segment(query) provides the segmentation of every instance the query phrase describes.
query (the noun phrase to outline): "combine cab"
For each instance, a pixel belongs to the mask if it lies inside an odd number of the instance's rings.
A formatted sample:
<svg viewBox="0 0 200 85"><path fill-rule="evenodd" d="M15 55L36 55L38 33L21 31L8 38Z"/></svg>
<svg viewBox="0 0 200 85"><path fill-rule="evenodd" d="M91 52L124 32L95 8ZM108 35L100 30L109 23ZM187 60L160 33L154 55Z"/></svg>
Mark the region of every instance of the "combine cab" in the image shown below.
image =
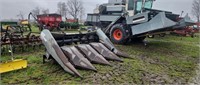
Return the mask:
<svg viewBox="0 0 200 85"><path fill-rule="evenodd" d="M173 13L168 11L159 10L153 9L152 8L153 2L156 0L109 0L108 3L103 4L99 6L99 7L94 14L88 14L87 17L85 24L89 26L95 26L102 29L105 34L110 37L111 41L118 44L123 44L130 40L135 41L142 41L146 36L160 33L164 33L166 31L172 31L176 29L180 29L183 27L188 26L194 24L194 22L190 20L191 19L187 16L181 19L179 19L179 15Z"/></svg>
<svg viewBox="0 0 200 85"><path fill-rule="evenodd" d="M74 68L78 68L83 69L96 71L96 69L91 63L107 65L111 65L110 64L107 60L110 60L122 62L123 60L117 56L125 57L128 58L129 56L116 49L114 46L104 33L99 28L97 31L89 33L82 34L71 34L61 33L63 34L57 33L52 33L48 30L44 29L41 33L40 37L42 41L46 48L46 54L44 55L44 59L52 59L52 58L57 61L60 66L67 72L71 74L76 75L80 77L82 77L81 74ZM75 46L72 46L72 44L74 45L75 43Z"/></svg>

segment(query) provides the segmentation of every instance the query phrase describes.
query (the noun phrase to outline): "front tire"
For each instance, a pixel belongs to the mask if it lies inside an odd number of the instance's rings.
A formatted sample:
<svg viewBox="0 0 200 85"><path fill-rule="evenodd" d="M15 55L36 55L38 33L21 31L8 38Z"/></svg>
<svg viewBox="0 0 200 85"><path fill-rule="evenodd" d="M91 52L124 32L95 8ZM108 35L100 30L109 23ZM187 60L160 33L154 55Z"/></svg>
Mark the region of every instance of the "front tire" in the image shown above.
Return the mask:
<svg viewBox="0 0 200 85"><path fill-rule="evenodd" d="M121 24L118 24L114 25L111 29L110 34L110 38L113 43L120 44L125 44L128 40L128 35L125 30L125 26Z"/></svg>

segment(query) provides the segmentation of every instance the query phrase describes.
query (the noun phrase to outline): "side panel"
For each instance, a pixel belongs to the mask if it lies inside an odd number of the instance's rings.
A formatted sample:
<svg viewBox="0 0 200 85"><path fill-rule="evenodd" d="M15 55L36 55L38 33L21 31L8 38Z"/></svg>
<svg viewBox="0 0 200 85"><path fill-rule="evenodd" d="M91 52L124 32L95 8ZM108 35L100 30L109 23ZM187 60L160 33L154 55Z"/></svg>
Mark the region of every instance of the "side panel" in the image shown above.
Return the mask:
<svg viewBox="0 0 200 85"><path fill-rule="evenodd" d="M106 9L107 7L106 11L111 12L121 12L122 14L122 12L125 8L125 6L123 5L116 5L118 6L112 5L114 6L107 6Z"/></svg>
<svg viewBox="0 0 200 85"><path fill-rule="evenodd" d="M162 30L166 29L167 31L167 28L172 27L176 25L176 22L175 22L171 20L166 17L164 12L162 12L158 14L152 19L148 22L136 25L131 27L132 31L132 35L142 34L145 33L158 30Z"/></svg>
<svg viewBox="0 0 200 85"><path fill-rule="evenodd" d="M108 3L113 4L120 4L124 3L125 0L109 0Z"/></svg>
<svg viewBox="0 0 200 85"><path fill-rule="evenodd" d="M109 15L100 15L100 21L115 21L118 17L119 19L119 16Z"/></svg>
<svg viewBox="0 0 200 85"><path fill-rule="evenodd" d="M136 24L143 23L148 21L148 12L144 13L142 13L134 16L130 16L126 17L127 23L128 24Z"/></svg>
<svg viewBox="0 0 200 85"><path fill-rule="evenodd" d="M87 17L86 22L99 22L99 15L97 14L88 14Z"/></svg>
<svg viewBox="0 0 200 85"><path fill-rule="evenodd" d="M85 25L90 26L97 26L97 28L100 24L102 27L102 25L106 27L109 26L104 23L100 23L102 22L105 22L111 24L109 23L114 22L118 19L120 19L118 18L122 16L118 15L104 15L92 14L88 14L85 24Z"/></svg>

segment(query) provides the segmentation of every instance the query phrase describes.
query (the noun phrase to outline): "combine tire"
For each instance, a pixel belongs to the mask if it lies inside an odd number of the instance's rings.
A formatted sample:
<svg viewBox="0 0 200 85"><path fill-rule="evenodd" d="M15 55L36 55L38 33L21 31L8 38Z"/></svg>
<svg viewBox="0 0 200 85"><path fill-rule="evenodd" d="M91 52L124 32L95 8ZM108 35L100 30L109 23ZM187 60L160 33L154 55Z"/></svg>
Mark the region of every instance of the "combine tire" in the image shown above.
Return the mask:
<svg viewBox="0 0 200 85"><path fill-rule="evenodd" d="M111 29L110 34L110 38L113 43L120 44L125 44L128 40L128 39L127 35L128 37L127 33L126 33L124 28L126 28L121 24L118 24L114 25Z"/></svg>

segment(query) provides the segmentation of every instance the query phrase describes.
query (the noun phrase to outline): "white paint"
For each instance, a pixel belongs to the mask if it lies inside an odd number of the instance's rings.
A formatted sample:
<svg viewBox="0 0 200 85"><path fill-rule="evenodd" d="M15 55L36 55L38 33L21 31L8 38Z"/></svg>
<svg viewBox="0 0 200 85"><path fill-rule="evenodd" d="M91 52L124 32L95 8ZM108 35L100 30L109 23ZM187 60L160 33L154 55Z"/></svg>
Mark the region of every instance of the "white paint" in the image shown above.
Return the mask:
<svg viewBox="0 0 200 85"><path fill-rule="evenodd" d="M133 23L139 22L145 20L145 18L141 18L143 19L134 20Z"/></svg>

